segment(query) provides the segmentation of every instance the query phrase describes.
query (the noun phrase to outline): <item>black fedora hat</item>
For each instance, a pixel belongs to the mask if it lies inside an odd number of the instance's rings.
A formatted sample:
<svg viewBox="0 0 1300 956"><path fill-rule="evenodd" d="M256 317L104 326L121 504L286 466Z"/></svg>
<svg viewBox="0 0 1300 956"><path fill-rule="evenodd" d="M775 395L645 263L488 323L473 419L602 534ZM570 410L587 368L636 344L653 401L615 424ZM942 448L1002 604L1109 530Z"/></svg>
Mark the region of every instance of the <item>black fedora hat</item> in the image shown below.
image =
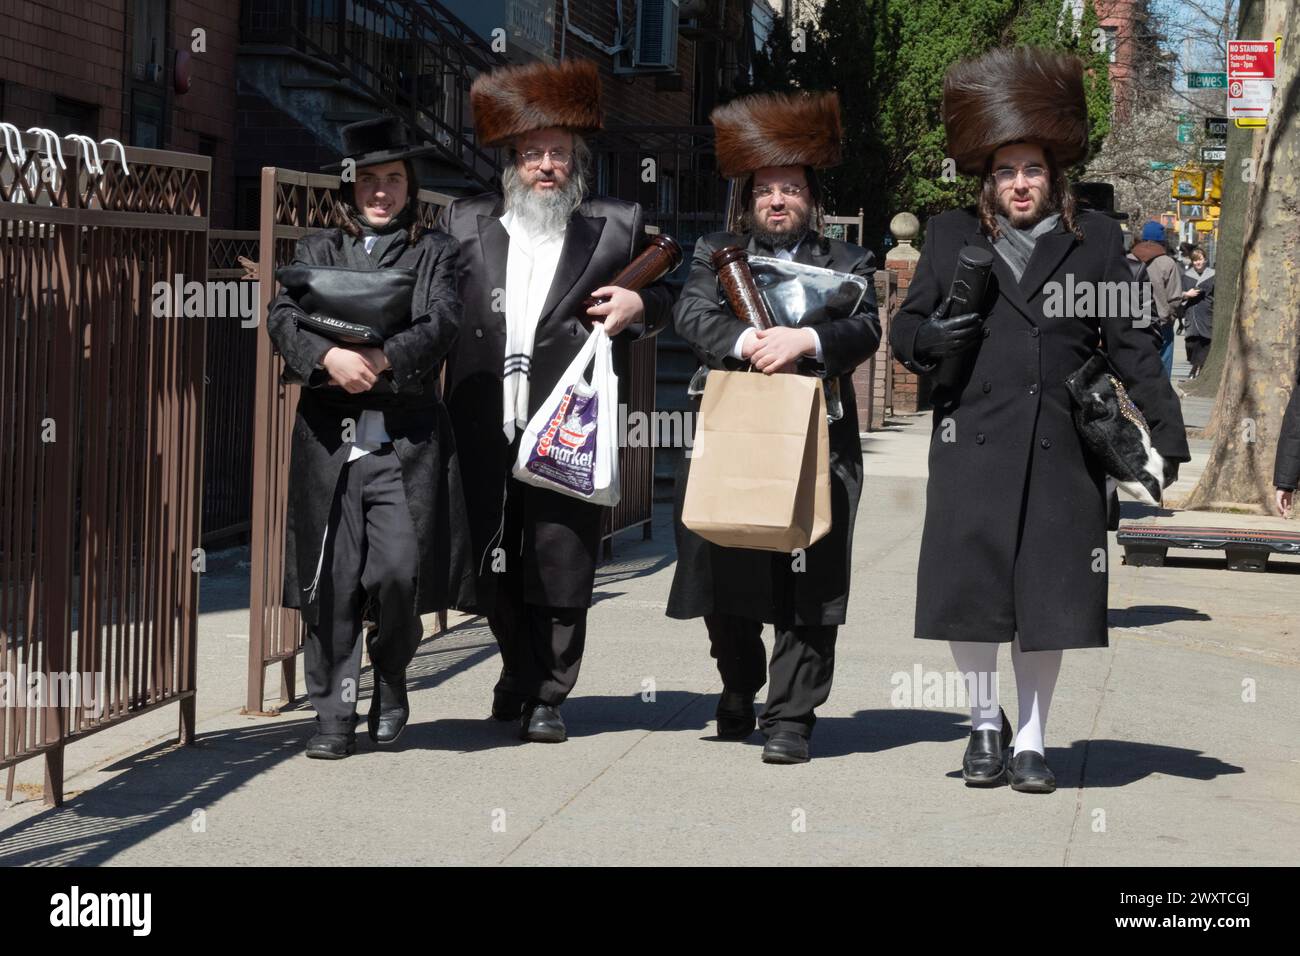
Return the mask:
<svg viewBox="0 0 1300 956"><path fill-rule="evenodd" d="M405 126L396 117L381 115L344 126L342 132L344 160L353 160L357 168L403 160L433 152L435 147L428 144L415 144L411 143ZM343 166L343 160L321 167L324 172L339 172Z"/></svg>
<svg viewBox="0 0 1300 956"><path fill-rule="evenodd" d="M1072 187L1078 207L1103 213L1117 220L1125 220L1129 217L1126 213L1115 211L1114 185L1108 182L1092 181L1072 183Z"/></svg>

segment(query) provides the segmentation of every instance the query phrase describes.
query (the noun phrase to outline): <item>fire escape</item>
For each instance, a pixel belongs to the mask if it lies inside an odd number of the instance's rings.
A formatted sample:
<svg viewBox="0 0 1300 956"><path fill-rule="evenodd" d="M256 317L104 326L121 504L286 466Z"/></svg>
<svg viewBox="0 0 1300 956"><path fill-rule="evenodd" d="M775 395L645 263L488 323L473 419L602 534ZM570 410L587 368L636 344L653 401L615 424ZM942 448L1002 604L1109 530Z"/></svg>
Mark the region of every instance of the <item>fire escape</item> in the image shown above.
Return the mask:
<svg viewBox="0 0 1300 956"><path fill-rule="evenodd" d="M480 37L434 0L243 0L238 79L310 132L317 141L341 153L341 126L381 111L400 117L417 140L434 145L431 176L424 183L456 194L488 188L498 169L497 151L481 149L475 140L469 111L469 87L478 74L507 62Z"/></svg>

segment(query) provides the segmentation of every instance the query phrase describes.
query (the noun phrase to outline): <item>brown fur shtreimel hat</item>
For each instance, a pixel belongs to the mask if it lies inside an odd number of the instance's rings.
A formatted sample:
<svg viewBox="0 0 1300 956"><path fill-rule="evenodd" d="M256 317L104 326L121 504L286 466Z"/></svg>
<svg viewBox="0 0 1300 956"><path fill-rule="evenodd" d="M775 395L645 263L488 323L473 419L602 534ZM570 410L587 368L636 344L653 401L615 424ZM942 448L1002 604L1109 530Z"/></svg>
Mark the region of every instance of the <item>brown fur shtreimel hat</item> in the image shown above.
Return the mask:
<svg viewBox="0 0 1300 956"><path fill-rule="evenodd" d="M593 132L603 127L600 101L601 87L598 69L592 61L566 60L556 64L540 62L520 66L504 67L478 77L471 87L470 96L476 132L480 143L486 146L500 146L516 135L552 127L563 127L577 133Z"/></svg>
<svg viewBox="0 0 1300 956"><path fill-rule="evenodd" d="M810 166L817 170L840 164L842 131L838 93L832 92L801 92L790 94L756 94L739 98L713 110L710 119L715 129L716 153L720 171L724 177L737 178L762 168L778 166Z"/></svg>
<svg viewBox="0 0 1300 956"><path fill-rule="evenodd" d="M1024 141L1050 148L1059 164L1070 166L1085 158L1088 150L1089 130L1082 61L1075 56L1033 47L1003 47L951 66L945 75L943 90L943 119L946 131L948 155L954 159L960 172L981 176L987 158L1002 145Z"/></svg>

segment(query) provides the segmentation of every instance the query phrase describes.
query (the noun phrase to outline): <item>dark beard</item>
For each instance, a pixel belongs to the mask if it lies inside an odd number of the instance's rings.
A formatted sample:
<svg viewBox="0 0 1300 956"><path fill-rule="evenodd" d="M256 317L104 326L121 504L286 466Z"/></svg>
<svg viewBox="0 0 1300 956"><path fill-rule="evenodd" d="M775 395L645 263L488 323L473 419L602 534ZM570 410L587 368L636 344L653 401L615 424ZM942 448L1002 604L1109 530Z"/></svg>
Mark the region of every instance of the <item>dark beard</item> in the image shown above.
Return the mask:
<svg viewBox="0 0 1300 956"><path fill-rule="evenodd" d="M809 234L807 219L791 229L777 232L770 231L755 223L752 228L752 235L758 243L770 248L775 252L785 249L793 249Z"/></svg>
<svg viewBox="0 0 1300 956"><path fill-rule="evenodd" d="M1021 214L1011 212L1011 204L1009 200L1004 204L999 200L999 212L1016 228L1022 230L1031 229L1054 211L1051 193L1044 195L1040 203L1027 213Z"/></svg>

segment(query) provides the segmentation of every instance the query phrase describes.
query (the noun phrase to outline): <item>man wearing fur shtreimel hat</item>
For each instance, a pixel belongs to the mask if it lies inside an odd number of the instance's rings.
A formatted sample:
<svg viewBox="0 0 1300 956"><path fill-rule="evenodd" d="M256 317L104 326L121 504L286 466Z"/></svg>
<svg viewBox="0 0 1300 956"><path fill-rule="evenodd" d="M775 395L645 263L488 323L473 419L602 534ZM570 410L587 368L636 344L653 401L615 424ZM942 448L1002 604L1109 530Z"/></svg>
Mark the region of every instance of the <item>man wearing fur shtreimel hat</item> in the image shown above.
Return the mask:
<svg viewBox="0 0 1300 956"><path fill-rule="evenodd" d="M830 696L837 629L846 621L854 520L862 486L862 457L852 372L874 352L881 335L875 303L873 254L861 247L819 235L823 196L817 172L841 162L841 127L838 96L832 92L752 95L732 101L712 112L719 168L739 188L742 208L738 232L715 233L697 240L690 276L674 311L675 328L708 369L734 370L750 367L766 374L789 373L814 375L837 385L842 413L828 425L832 511L830 532L807 548L801 565L788 555L712 544L685 527L681 519L690 461L684 458L677 482L675 524L678 558L667 608L668 616L680 619L703 618L724 687L715 710L719 738L745 740L755 729L754 699L766 682L769 691L758 724L767 739L761 756L765 763L806 763L817 708ZM748 252L865 278L866 294L800 315L798 328L780 325L758 332L741 322L726 304L711 257L715 251L737 245ZM761 634L766 623L776 631L770 669Z"/></svg>
<svg viewBox="0 0 1300 956"><path fill-rule="evenodd" d="M440 218L440 226L461 242L459 288L464 310L463 325L447 366L447 398L462 468L478 587L478 609L485 614L502 653L502 673L493 693L492 717L519 723L523 740L561 743L567 734L559 708L575 685L582 659L604 509L598 505L520 482L510 475L524 429L588 339L584 318L614 338L615 371L625 370L628 339L657 333L669 320L673 293L661 281L637 291L607 285L647 244L640 205L590 194L590 152L582 135L601 129L600 80L595 63L574 60L503 68L477 78L470 92L478 143L509 150L500 191L454 201ZM580 303L589 295L607 300L586 310Z"/></svg>
<svg viewBox="0 0 1300 956"><path fill-rule="evenodd" d="M915 637L949 642L957 668L973 686L971 732L961 770L968 786L992 786L1006 779L1017 792L1050 793L1056 785L1045 758L1045 725L1064 650L1107 647L1107 498L1104 472L1076 431L1066 379L1088 363L1100 345L1150 428L1150 442L1164 459L1164 487L1176 478L1178 463L1189 459L1180 406L1160 363L1147 318L1124 295L1118 308L1098 308L1106 288L1127 288L1131 280L1118 223L1102 213L1076 210L1066 171L1085 158L1090 140L1081 61L1072 56L1035 48L1000 48L947 70L942 103L949 153L959 170L980 180L977 206L949 211L929 220L916 273L889 334L896 358L920 374L955 360L960 376L937 376L925 519L916 592ZM951 316L947 299L960 253L968 246L993 254L989 292L975 311ZM999 706L996 681L998 649L1010 643L1019 706L1016 732ZM1061 289L1092 292L1060 309Z"/></svg>

